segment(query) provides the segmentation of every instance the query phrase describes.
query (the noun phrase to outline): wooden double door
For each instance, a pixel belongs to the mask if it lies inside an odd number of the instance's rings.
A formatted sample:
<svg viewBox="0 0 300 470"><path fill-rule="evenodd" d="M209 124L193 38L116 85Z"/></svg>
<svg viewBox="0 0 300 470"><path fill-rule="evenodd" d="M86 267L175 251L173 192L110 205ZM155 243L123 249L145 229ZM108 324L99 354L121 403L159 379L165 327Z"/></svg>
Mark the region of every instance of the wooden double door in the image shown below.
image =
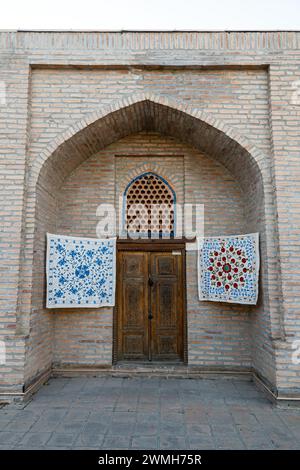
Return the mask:
<svg viewBox="0 0 300 470"><path fill-rule="evenodd" d="M117 282L116 337L116 360L131 361L184 361L185 325L185 249L181 246L169 245L141 244L141 246L122 246L118 248L117 267L118 278Z"/></svg>

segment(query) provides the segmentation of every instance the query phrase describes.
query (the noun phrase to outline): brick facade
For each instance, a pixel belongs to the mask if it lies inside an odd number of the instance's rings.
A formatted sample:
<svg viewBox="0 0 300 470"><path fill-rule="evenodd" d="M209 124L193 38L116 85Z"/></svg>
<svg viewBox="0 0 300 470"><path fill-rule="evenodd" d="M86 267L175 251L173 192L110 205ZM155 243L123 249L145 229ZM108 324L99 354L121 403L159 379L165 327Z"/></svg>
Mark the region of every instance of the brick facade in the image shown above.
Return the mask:
<svg viewBox="0 0 300 470"><path fill-rule="evenodd" d="M1 32L0 37L0 80L5 83L6 101L0 108L1 156L1 283L0 332L7 346L7 363L0 366L0 393L15 396L53 367L74 366L109 366L111 362L113 317L111 309L69 312L52 312L45 309L45 231L95 237L96 216L95 209L101 202L114 203L132 177L145 171L156 171L171 182L182 202L196 202L205 204L205 233L209 235L259 231L261 239L261 273L259 302L255 307L199 302L196 296L196 253L187 253L188 352L189 366L207 370L254 371L269 389L283 397L300 396L300 366L292 363L293 341L300 339L299 300L299 194L300 180L299 149L300 102L295 101L295 83L300 80L300 32L242 33L187 33L93 33Z"/></svg>

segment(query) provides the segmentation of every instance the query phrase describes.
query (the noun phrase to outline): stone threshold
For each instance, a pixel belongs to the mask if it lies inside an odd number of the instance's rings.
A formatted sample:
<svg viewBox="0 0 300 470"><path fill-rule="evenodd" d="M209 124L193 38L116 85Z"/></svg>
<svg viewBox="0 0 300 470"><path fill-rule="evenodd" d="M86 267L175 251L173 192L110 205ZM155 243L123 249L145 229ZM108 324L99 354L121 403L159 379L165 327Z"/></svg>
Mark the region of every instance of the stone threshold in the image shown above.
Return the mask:
<svg viewBox="0 0 300 470"><path fill-rule="evenodd" d="M22 403L30 399L41 387L45 383L52 377L67 377L71 378L86 377L118 377L122 378L143 377L151 378L158 377L169 379L205 379L220 380L233 379L249 381L253 381L256 385L274 405L282 407L300 407L300 395L288 393L284 394L275 390L261 377L253 369L234 369L230 368L190 366L183 363L133 363L124 362L109 366L77 366L71 365L55 366L36 378L23 392L19 391L12 392L3 390L0 391L0 405L14 401Z"/></svg>
<svg viewBox="0 0 300 470"><path fill-rule="evenodd" d="M93 376L100 376L127 377L157 377L190 379L195 378L235 378L248 380L252 380L252 373L250 369L212 368L206 368L193 366L189 366L183 363L179 363L171 362L167 363L149 362L137 362L133 363L124 361L110 367L73 367L69 366L61 367L54 367L51 374L55 377L63 376L64 377Z"/></svg>

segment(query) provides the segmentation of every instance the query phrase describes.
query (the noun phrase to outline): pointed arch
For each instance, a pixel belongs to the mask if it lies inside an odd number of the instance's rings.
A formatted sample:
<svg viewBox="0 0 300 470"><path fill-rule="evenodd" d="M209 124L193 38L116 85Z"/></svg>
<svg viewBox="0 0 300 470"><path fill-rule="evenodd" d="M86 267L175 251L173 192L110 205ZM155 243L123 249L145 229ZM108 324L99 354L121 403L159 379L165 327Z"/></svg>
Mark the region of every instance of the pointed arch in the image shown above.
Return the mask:
<svg viewBox="0 0 300 470"><path fill-rule="evenodd" d="M263 232L262 242L267 258L273 259L278 247L277 235L274 230L276 215L273 198L272 177L268 162L269 158L246 137L214 116L172 97L145 93L126 97L87 115L47 144L36 160L30 164L28 169L26 211L26 229L24 233L23 254L23 278L26 271L25 282L27 289L19 288L22 296L31 296L30 289L32 285L32 264L34 245L35 216L38 187L47 187L49 181L59 189L64 180L75 168L92 155L114 142L128 135L142 131L154 131L166 136L171 136L194 147L226 167L242 188L249 211L249 221L252 230ZM269 327L271 337L283 337L281 302L273 302L270 308L268 289L270 284L265 282L264 295L266 299L266 309L273 318ZM278 266L274 262L272 267L266 267L264 275L278 278ZM18 305L27 305L30 310L31 300L22 298ZM281 286L279 281L274 288L278 296Z"/></svg>
<svg viewBox="0 0 300 470"><path fill-rule="evenodd" d="M93 153L126 135L143 130L156 130L164 134L168 134L167 126L162 123L172 122L173 130L169 128L169 134L181 137L184 129L185 140L214 157L220 150L225 153L230 147L233 153L243 153L244 164L251 163L253 167L257 166L258 173L263 172L266 155L251 142L246 136L242 135L235 129L208 113L193 107L173 97L145 93L141 94L134 94L116 101L111 104L91 113L60 134L47 145L32 164L29 171L31 185L35 185L45 164L58 164L61 156L72 153L73 157L68 159L70 164L79 164ZM202 142L197 142L197 134L202 136ZM90 140L89 144L85 143L88 138Z"/></svg>

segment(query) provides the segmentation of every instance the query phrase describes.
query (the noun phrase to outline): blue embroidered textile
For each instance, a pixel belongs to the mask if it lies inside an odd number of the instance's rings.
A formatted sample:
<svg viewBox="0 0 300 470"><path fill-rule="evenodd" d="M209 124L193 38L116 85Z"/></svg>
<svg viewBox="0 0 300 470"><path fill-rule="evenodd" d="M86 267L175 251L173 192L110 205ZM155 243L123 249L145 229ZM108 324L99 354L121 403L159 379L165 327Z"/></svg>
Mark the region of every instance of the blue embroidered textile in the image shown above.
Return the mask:
<svg viewBox="0 0 300 470"><path fill-rule="evenodd" d="M73 308L114 306L115 302L116 239L96 239L73 237L61 235L56 235L47 233L47 263L46 267L47 279L47 308Z"/></svg>

